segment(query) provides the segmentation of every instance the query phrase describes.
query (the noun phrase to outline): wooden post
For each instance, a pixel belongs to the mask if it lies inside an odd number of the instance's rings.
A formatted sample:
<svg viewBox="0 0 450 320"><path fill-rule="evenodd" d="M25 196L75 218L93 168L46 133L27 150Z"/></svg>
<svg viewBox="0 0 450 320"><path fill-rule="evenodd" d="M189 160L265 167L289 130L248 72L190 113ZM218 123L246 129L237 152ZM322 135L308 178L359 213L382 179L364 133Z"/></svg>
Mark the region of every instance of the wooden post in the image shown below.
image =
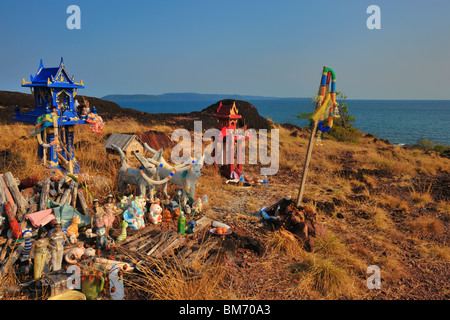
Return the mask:
<svg viewBox="0 0 450 320"><path fill-rule="evenodd" d="M61 198L60 203L61 205L65 203L68 203L69 197L70 194L73 193L73 189L76 182L72 180L69 186L64 192Z"/></svg>
<svg viewBox="0 0 450 320"><path fill-rule="evenodd" d="M302 178L296 203L296 206L299 207L302 201L307 177L308 170L315 139L314 139L318 124L318 120L315 120L313 126L309 142L303 171ZM324 89L325 83L322 82L323 78L326 74L327 66L323 66L321 81L319 87L318 94L320 97L322 91L322 95L324 95L324 91L321 89ZM316 106L315 110L322 106L323 101L317 100ZM325 96L322 97L325 99Z"/></svg>
<svg viewBox="0 0 450 320"><path fill-rule="evenodd" d="M39 211L41 211L47 209L47 204L50 188L50 182L51 184L50 178L46 178L43 183L42 189L41 190L39 207Z"/></svg>
<svg viewBox="0 0 450 320"><path fill-rule="evenodd" d="M74 186L72 194L71 205L72 207L76 208L77 200L78 187L78 183L75 183Z"/></svg>
<svg viewBox="0 0 450 320"><path fill-rule="evenodd" d="M87 216L89 215L89 211L86 200L83 193L82 194L82 190L78 190L78 198L82 208L82 210L85 216Z"/></svg>
<svg viewBox="0 0 450 320"><path fill-rule="evenodd" d="M319 121L315 121L312 129L308 146L305 162L303 171L302 176L302 178L297 199L296 206L299 207L301 202L302 202L307 176L308 171L311 158L312 151L314 144L315 133L317 128L318 122Z"/></svg>
<svg viewBox="0 0 450 320"><path fill-rule="evenodd" d="M17 205L18 209L18 217L17 215L18 220L22 220L24 213L25 215L26 209L26 202L19 190L18 187L17 183L14 177L11 172L7 172L4 176L9 189Z"/></svg>
<svg viewBox="0 0 450 320"><path fill-rule="evenodd" d="M43 163L45 167L47 163L47 148L43 148L42 146L43 159ZM47 130L46 128L43 132L44 138L44 143L47 143ZM40 132L39 134L41 134Z"/></svg>

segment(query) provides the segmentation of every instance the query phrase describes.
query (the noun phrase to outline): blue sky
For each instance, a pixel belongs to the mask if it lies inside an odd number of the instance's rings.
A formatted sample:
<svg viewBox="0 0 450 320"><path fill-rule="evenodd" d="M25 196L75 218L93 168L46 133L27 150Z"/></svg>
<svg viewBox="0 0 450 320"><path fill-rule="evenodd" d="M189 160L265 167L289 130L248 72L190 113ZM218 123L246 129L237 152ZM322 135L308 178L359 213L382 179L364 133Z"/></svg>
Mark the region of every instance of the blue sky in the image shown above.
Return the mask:
<svg viewBox="0 0 450 320"><path fill-rule="evenodd" d="M310 97L317 92L323 64L332 67L337 73L337 89L345 92L350 99L450 99L448 84L450 72L450 18L450 1L376 1L353 0L283 1L216 0L154 1L135 0L121 1L80 1L50 0L31 1L1 0L0 5L0 90L29 92L20 86L21 80L35 73L42 57L45 67L57 67L62 56L69 72L78 82L81 78L86 86L79 94L101 97L108 94L160 94L170 92L220 93L288 97ZM81 10L81 30L69 30L66 26L67 6L77 4ZM366 27L367 7L374 4L381 8L381 30L370 30Z"/></svg>

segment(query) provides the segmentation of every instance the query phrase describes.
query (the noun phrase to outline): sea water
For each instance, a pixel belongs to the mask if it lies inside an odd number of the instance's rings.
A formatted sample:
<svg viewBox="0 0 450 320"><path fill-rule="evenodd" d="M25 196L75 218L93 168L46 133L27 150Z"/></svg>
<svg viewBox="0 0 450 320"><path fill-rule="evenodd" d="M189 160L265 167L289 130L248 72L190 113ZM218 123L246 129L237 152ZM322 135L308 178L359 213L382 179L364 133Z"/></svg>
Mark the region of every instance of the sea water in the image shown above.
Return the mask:
<svg viewBox="0 0 450 320"><path fill-rule="evenodd" d="M450 131L448 127L450 118L450 100L346 100L349 114L357 120L352 124L363 132L375 134L380 139L386 139L395 144L414 144L423 139L428 139L440 144L450 145ZM316 108L311 98L293 98L291 99L251 100L247 101L254 105L261 116L268 118L278 123L289 123L304 127L308 124L308 120L296 118L294 115L302 113L310 113ZM188 100L164 101L154 100L150 101L116 101L121 107L134 109L151 113L188 113L194 111L200 111L217 102L212 100Z"/></svg>

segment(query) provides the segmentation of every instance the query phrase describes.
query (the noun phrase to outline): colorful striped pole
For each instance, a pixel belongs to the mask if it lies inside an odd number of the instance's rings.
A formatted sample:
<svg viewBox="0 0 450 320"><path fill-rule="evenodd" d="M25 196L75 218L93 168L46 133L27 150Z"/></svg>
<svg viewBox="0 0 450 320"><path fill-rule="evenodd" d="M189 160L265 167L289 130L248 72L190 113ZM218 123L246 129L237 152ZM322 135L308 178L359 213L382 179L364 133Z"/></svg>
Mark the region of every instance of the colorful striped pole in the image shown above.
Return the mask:
<svg viewBox="0 0 450 320"><path fill-rule="evenodd" d="M324 102L327 92L327 88L329 87L330 79L331 77L331 87L330 94L332 102L332 108L337 104L335 99L336 79L336 75L333 69L326 66L324 65L318 94L322 97L317 101L315 110L317 110L321 107ZM318 125L319 119L315 118L314 122L310 137L303 171L297 199L296 206L299 207L302 201L306 182L307 175L311 158L312 151L314 143L314 139L315 135Z"/></svg>

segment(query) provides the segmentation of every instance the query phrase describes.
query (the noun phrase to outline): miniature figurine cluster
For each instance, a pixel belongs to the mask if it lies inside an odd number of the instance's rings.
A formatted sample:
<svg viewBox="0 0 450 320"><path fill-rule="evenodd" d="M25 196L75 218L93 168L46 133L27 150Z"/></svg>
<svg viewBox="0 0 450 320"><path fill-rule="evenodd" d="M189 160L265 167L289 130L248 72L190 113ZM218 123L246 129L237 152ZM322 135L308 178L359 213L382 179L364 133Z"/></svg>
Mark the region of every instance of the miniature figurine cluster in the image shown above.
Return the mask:
<svg viewBox="0 0 450 320"><path fill-rule="evenodd" d="M68 266L75 265L81 267L81 291L87 299L96 299L109 284L108 269L92 268L93 262L97 259L115 260L117 246L124 242L130 234L136 234L150 225L155 227L176 229L178 234L192 233L196 224L186 225L186 217L189 213L191 218L201 213L208 200L206 194L194 200L188 193L188 199L184 205L181 189L176 190L173 199L160 200L156 198L151 200L143 195L130 195L121 197L110 194L100 200L95 198L91 203L88 216L70 205L72 201L63 197L56 197L59 202L49 199L51 195L59 185L64 196L64 185L68 190L77 185L71 178L65 177L66 181L51 181L52 189L45 191L45 183L39 182L42 186L41 195L49 191L49 197L42 211L28 210L29 212L19 217L19 203L14 200L2 175L0 175L0 193L6 200L3 208L9 220L8 235L12 252L16 254L16 259L11 262L22 281L30 282L30 289L36 292L42 291L45 286L52 282L57 275L67 275ZM5 245L4 252L8 249Z"/></svg>

